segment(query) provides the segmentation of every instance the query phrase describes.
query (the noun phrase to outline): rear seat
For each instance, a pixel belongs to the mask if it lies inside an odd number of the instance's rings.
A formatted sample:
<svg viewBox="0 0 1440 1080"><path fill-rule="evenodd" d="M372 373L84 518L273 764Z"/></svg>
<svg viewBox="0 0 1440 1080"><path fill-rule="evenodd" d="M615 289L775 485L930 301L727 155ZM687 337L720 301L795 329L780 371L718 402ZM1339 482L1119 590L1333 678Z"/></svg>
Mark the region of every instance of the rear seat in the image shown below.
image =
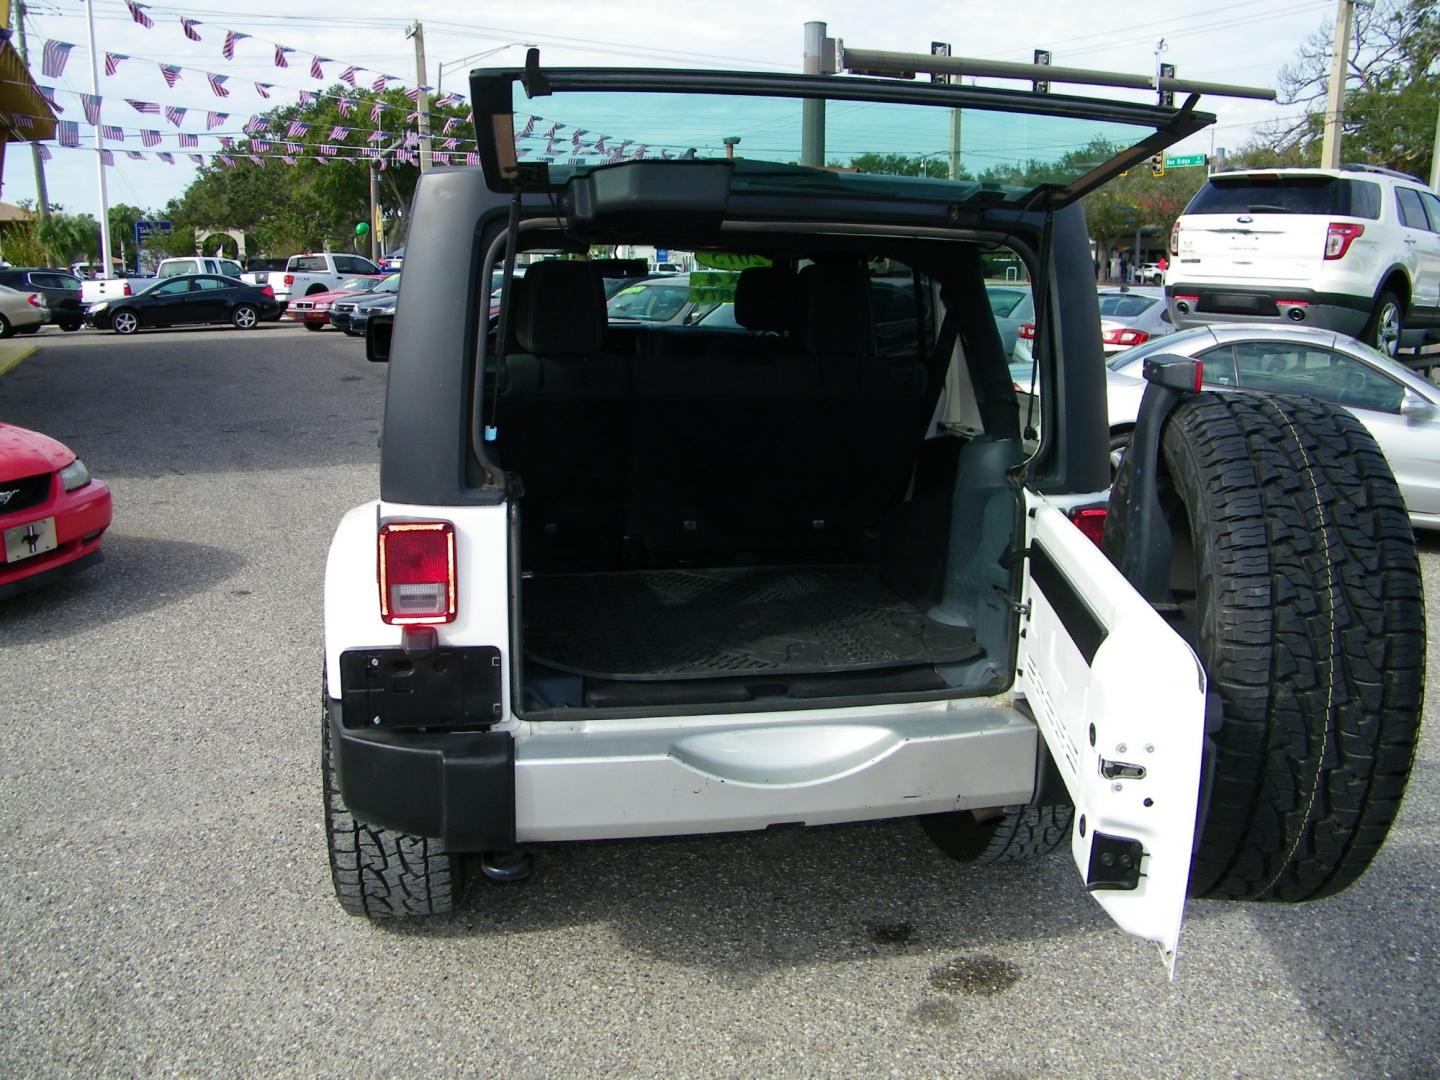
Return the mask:
<svg viewBox="0 0 1440 1080"><path fill-rule="evenodd" d="M519 350L503 359L499 416L501 461L525 480L524 527L526 566L546 570L620 567L634 551L645 566L751 557L766 560L855 557L862 535L904 491L924 425L925 369L917 358L893 359L876 356L868 272L860 263L809 266L799 275L767 268L745 270L737 283L736 320L753 334L712 334L701 353L688 341L678 353L666 347L671 337L654 333L606 350L604 303L598 279L585 263L539 263L528 271L515 318Z"/></svg>
<svg viewBox="0 0 1440 1080"><path fill-rule="evenodd" d="M616 565L624 532L626 392L628 377L625 358L601 352L606 328L604 293L598 273L588 263L554 261L532 264L516 293L515 338L519 351L502 357L497 415L497 449L503 468L520 475L525 487L522 530L525 565L557 569Z"/></svg>

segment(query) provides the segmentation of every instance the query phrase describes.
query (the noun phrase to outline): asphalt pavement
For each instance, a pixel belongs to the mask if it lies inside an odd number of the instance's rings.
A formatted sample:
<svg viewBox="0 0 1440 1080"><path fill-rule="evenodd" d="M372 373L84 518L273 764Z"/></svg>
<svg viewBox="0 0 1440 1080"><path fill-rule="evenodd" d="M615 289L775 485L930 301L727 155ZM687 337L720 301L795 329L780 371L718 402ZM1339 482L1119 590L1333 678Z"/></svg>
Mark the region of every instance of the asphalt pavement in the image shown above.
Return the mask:
<svg viewBox="0 0 1440 1080"><path fill-rule="evenodd" d="M544 847L528 883L501 886L476 878L454 918L384 926L345 916L330 895L318 767L322 573L327 544L342 511L375 495L385 368L366 363L359 340L270 324L253 331L41 334L41 352L0 379L0 417L67 441L114 490L116 513L103 564L66 584L0 605L0 831L0 1060L7 1075L624 1076L1284 1077L1440 1076L1440 792L1435 704L1400 820L1370 874L1341 896L1304 906L1191 902L1174 983L1153 947L1121 935L1083 891L1068 853L1005 868L968 869L946 860L911 823L890 823L726 837ZM1440 539L1422 539L1430 615L1440 594Z"/></svg>

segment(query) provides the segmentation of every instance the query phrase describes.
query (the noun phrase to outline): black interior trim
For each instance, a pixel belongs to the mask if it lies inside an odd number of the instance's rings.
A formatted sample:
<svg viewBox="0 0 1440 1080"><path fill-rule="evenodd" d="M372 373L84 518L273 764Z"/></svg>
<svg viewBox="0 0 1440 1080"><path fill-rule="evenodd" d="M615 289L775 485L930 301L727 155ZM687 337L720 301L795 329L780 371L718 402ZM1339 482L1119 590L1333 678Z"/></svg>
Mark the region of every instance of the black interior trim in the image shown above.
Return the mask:
<svg viewBox="0 0 1440 1080"><path fill-rule="evenodd" d="M1108 631L1070 581L1041 546L1036 543L1030 554L1032 580L1057 613L1064 628L1088 664L1092 664L1099 647L1108 635Z"/></svg>

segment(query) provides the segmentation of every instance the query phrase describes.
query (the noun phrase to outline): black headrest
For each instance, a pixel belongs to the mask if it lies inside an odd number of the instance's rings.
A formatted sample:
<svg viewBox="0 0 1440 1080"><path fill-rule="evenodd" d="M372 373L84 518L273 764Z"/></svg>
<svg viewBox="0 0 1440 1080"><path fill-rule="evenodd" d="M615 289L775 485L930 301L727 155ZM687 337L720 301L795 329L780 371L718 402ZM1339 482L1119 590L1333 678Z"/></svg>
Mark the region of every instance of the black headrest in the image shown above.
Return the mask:
<svg viewBox="0 0 1440 1080"><path fill-rule="evenodd" d="M787 331L794 328L797 322L795 307L796 282L794 274L769 267L752 267L741 271L736 283L734 307L735 320L741 326L754 331Z"/></svg>
<svg viewBox="0 0 1440 1080"><path fill-rule="evenodd" d="M860 356L871 355L875 352L869 275L865 267L857 264L812 264L801 271L799 278L804 305L804 339L806 351L813 354Z"/></svg>
<svg viewBox="0 0 1440 1080"><path fill-rule="evenodd" d="M588 262L556 260L531 264L526 271L523 290L517 290L516 338L521 350L541 356L594 354L600 351L606 324L605 298L599 274Z"/></svg>

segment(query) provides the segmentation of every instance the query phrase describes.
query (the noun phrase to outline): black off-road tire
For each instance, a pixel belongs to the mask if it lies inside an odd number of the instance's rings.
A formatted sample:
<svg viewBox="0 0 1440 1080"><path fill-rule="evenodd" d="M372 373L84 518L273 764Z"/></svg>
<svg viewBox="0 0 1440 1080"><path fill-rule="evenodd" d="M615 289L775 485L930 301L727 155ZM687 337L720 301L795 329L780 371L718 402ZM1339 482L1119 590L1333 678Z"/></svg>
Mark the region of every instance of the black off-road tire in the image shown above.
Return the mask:
<svg viewBox="0 0 1440 1080"><path fill-rule="evenodd" d="M464 883L462 859L449 853L440 840L415 836L358 822L349 812L340 795L331 753L328 719L322 718L322 765L329 858L335 895L343 909L351 915L382 919L437 915L451 912L462 894Z"/></svg>
<svg viewBox="0 0 1440 1080"><path fill-rule="evenodd" d="M942 813L921 817L920 822L928 837L948 855L958 861L971 864L991 864L1017 861L1048 854L1069 840L1073 809L1068 806L1013 806L1004 808L998 816L980 821L970 812Z"/></svg>
<svg viewBox="0 0 1440 1080"><path fill-rule="evenodd" d="M1349 412L1304 397L1204 393L1181 403L1167 423L1162 442L1161 498L1175 537L1171 586L1178 628L1193 644L1224 707L1220 728L1215 734L1210 799L1192 862L1189 892L1196 897L1302 902L1335 894L1356 880L1374 859L1399 809L1419 739L1426 623L1414 537L1394 477L1372 437ZM1114 498L1104 546L1113 556L1124 534L1123 497ZM1117 484L1117 496L1127 486L1132 465L1127 461Z"/></svg>

